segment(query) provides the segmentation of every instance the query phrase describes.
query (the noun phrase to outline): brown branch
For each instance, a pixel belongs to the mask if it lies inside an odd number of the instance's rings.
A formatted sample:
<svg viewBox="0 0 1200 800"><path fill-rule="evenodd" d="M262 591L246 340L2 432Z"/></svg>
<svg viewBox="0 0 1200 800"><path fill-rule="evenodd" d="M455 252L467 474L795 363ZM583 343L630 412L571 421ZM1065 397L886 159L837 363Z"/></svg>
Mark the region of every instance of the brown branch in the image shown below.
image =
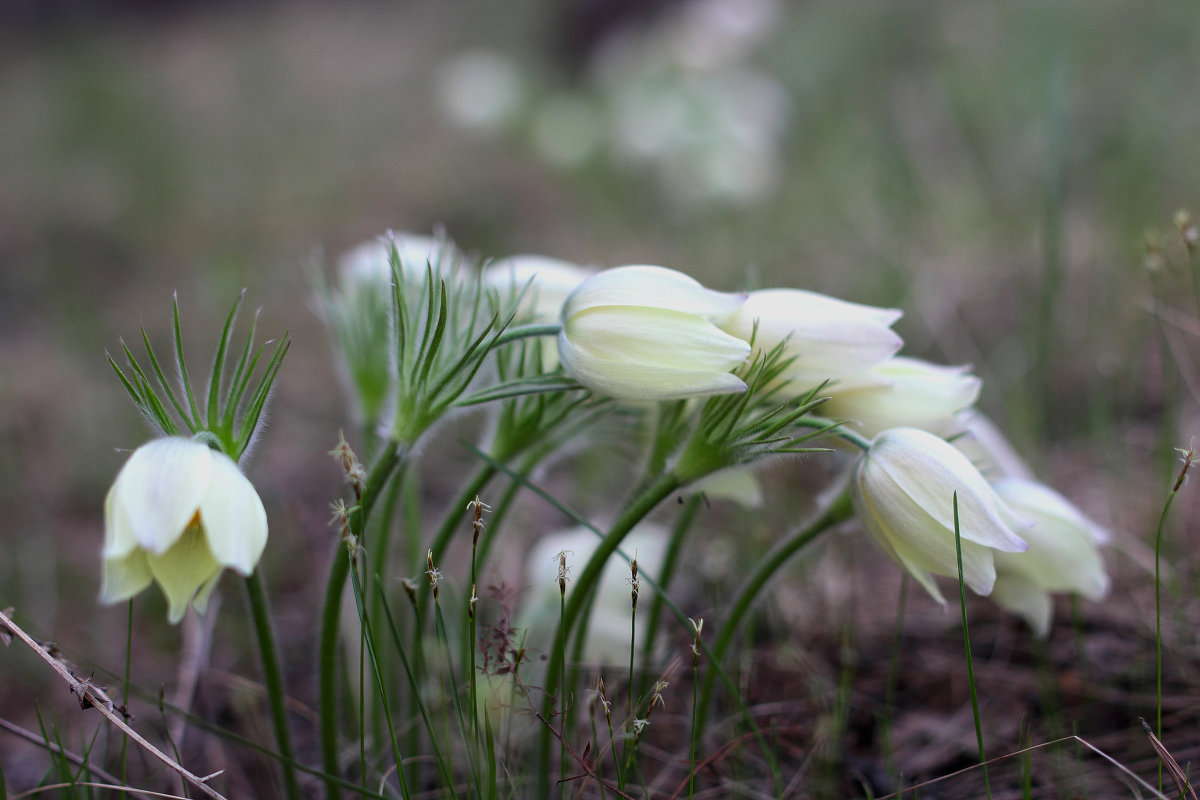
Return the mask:
<svg viewBox="0 0 1200 800"><path fill-rule="evenodd" d="M20 639L46 662L68 685L72 693L78 697L83 708L94 707L110 722L141 747L206 795L216 800L227 800L221 794L207 784L207 780L222 773L219 772L202 778L192 773L144 738L129 726L106 693L86 680L80 680L58 659L11 620L10 611L0 612L0 630L6 629Z"/></svg>

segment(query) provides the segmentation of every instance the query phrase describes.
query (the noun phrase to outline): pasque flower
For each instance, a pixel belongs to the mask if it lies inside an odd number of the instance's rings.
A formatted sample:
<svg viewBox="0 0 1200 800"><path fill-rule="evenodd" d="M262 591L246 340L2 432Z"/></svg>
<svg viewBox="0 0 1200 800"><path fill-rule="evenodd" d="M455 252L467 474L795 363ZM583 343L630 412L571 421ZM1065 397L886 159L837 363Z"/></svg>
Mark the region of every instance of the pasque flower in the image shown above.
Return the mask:
<svg viewBox="0 0 1200 800"><path fill-rule="evenodd" d="M1015 531L1028 525L1007 506L965 456L941 438L923 430L900 427L877 435L856 469L852 491L853 502L864 527L885 552L907 570L938 602L945 602L932 576L936 574L958 577L953 505L955 492L958 500L964 583L978 594L989 595L996 579L995 555L999 552L1023 552L1028 545Z"/></svg>
<svg viewBox="0 0 1200 800"><path fill-rule="evenodd" d="M959 413L975 403L982 385L981 379L969 373L968 367L939 365L912 358L895 356L863 372L840 381L828 388L829 399L822 407L820 414L828 417L847 420L858 430L869 437L889 428L916 427L943 436L959 433L963 426Z"/></svg>
<svg viewBox="0 0 1200 800"><path fill-rule="evenodd" d="M170 622L181 621L189 602L203 612L223 568L229 567L248 577L255 569L267 541L267 518L256 491L231 458L199 442L180 437L167 437L144 444L124 464L106 498L101 603L115 603L132 597L156 581L168 600Z"/></svg>
<svg viewBox="0 0 1200 800"><path fill-rule="evenodd" d="M1024 618L1038 635L1043 637L1049 633L1053 607L1050 594L1055 592L1074 593L1091 600L1101 600L1108 592L1109 579L1099 553L1099 545L1108 540L1108 533L1055 490L1038 482L1015 478L1006 478L993 484L999 496L1020 514L1028 518L1033 524L1021 533L1030 546L1025 553L996 553L995 560L997 577L991 598L1001 607Z"/></svg>
<svg viewBox="0 0 1200 800"><path fill-rule="evenodd" d="M730 315L744 300L744 295L720 293L706 288L683 273L657 266L629 266L602 271L580 285L568 298L562 310L562 328L558 343L560 360L566 372L594 392L626 400L666 400L745 391L745 383L730 372L750 355L750 346L744 339L722 332L711 320Z"/></svg>
<svg viewBox="0 0 1200 800"><path fill-rule="evenodd" d="M889 328L903 315L901 311L852 303L810 291L794 289L768 289L749 293L745 303L718 323L722 330L748 341L757 324L755 351L769 351L781 342L787 340L787 356L794 358L781 377L788 381L787 394L800 395L816 387L826 380L834 380L856 374L884 361L900 349L903 340Z"/></svg>

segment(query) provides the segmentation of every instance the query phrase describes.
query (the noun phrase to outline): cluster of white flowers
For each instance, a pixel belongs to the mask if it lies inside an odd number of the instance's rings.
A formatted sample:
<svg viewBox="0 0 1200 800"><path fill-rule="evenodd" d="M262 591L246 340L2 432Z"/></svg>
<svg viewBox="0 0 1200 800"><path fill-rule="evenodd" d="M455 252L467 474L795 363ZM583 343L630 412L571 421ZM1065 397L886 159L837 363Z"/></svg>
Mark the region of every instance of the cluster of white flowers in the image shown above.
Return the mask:
<svg viewBox="0 0 1200 800"><path fill-rule="evenodd" d="M1021 616L1041 635L1049 631L1052 592L1073 592L1094 600L1107 593L1108 579L1097 549L1108 535L1059 494L1032 479L1007 446L973 408L982 384L965 366L949 367L895 354L903 343L891 328L902 312L851 303L800 289L775 289L739 294L716 293L681 273L660 267L632 266L607 270L583 282L563 304L559 351L564 370L595 392L631 401L678 399L745 390L743 382L730 371L755 354L782 345L791 361L783 373L779 396L799 397L817 388L828 398L821 412L870 438L870 446L857 463L852 492L860 522L883 550L917 579L938 602L945 602L932 575L959 575L953 511L954 495L958 497L963 579L967 586ZM986 460L991 483L973 459Z"/></svg>
<svg viewBox="0 0 1200 800"><path fill-rule="evenodd" d="M1050 629L1052 592L1072 592L1095 600L1106 593L1109 581L1097 549L1108 535L1059 494L1037 482L995 430L973 408L982 384L967 368L937 365L897 354L904 343L892 329L902 312L843 301L810 291L782 288L742 293L715 292L679 271L645 264L601 270L528 254L491 262L474 282L461 275L448 281L453 291L470 284L514 302L520 321L557 329L557 356L541 359L544 372L560 370L596 395L636 404L746 392L744 364L766 352L783 351L783 366L771 388L771 403L818 394L827 398L819 413L844 425L863 450L855 465L851 493L856 513L870 537L936 599L945 602L933 576L960 575L967 586L1026 619L1042 635ZM169 600L171 621L180 619L190 601L202 608L224 566L253 573L266 541L266 519L260 499L232 460L202 441L171 437L145 444L130 458L107 497L102 601L119 602L157 580ZM343 258L339 292L332 295L350 318L365 314L358 296L390 289L394 280L425 285L425 268L442 277L458 251L448 242L401 233L354 249ZM655 576L662 536L648 532L636 543L647 573ZM557 538L533 552L587 551L576 535L567 546ZM738 485L735 495L762 501L753 489ZM714 479L713 487L739 477L727 470ZM538 569L552 566L538 555Z"/></svg>
<svg viewBox="0 0 1200 800"><path fill-rule="evenodd" d="M590 58L581 85L573 90L539 91L511 57L498 52L473 50L456 56L440 69L437 91L444 114L455 126L489 133L512 132L527 138L538 156L552 165L571 168L602 158L616 166L651 174L666 197L680 205L716 203L745 204L767 197L777 180L791 109L786 91L773 76L752 64L781 10L777 0L701 0L674 6L647 25L629 27L607 38Z"/></svg>

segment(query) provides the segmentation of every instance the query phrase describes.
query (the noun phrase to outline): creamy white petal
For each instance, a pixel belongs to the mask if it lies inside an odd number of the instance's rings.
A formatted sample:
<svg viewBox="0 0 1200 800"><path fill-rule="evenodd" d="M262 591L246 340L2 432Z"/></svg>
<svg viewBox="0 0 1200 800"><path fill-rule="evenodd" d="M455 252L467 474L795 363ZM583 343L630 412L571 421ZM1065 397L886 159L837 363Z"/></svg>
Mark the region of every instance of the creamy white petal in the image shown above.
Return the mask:
<svg viewBox="0 0 1200 800"><path fill-rule="evenodd" d="M170 550L161 555L148 554L147 558L148 566L169 603L168 619L172 625L180 621L197 592L221 572L221 566L214 558L209 548L202 530L198 525L191 525Z"/></svg>
<svg viewBox="0 0 1200 800"><path fill-rule="evenodd" d="M1076 593L1093 600L1101 599L1107 594L1110 582L1092 530L1097 527L1062 496L1042 484L1014 479L1007 479L996 484L997 493L1011 502L1018 511L1031 519L1033 524L1021 533L1030 545L1027 553L998 555L997 568L1004 574L1019 574L1044 591Z"/></svg>
<svg viewBox="0 0 1200 800"><path fill-rule="evenodd" d="M152 582L153 576L148 564L145 552L141 550L134 550L121 557L104 557L102 568L102 581L99 600L104 604L111 604L129 599L143 590Z"/></svg>
<svg viewBox="0 0 1200 800"><path fill-rule="evenodd" d="M746 342L725 333L699 316L666 310L637 307L606 307L592 309L573 315L563 333L575 347L597 358L660 366L668 368L726 371L739 365L749 356L750 348Z"/></svg>
<svg viewBox="0 0 1200 800"><path fill-rule="evenodd" d="M1003 573L998 577L991 596L992 600L1002 608L1025 619L1038 637L1045 638L1049 633L1053 609L1051 597L1047 591L1023 576L1015 573Z"/></svg>
<svg viewBox="0 0 1200 800"><path fill-rule="evenodd" d="M962 429L959 413L975 403L982 385L981 380L970 374L967 367L947 367L905 357L895 356L864 372L839 381L829 389L830 397L822 409L822 414L832 418L850 420L864 435L873 436L889 428L916 427L943 436L955 435Z"/></svg>
<svg viewBox="0 0 1200 800"><path fill-rule="evenodd" d="M672 369L664 366L632 363L596 358L574 347L560 334L559 343L559 356L567 373L593 391L625 400L662 400L715 394L743 392L747 389L745 383L733 373L708 370L688 370Z"/></svg>
<svg viewBox="0 0 1200 800"><path fill-rule="evenodd" d="M113 541L121 541L124 536L119 520L126 520L133 538L143 548L152 554L162 554L174 545L190 522L208 488L211 469L211 451L206 445L179 437L170 437L152 441L136 450L119 473L111 491L111 500L118 525Z"/></svg>
<svg viewBox="0 0 1200 800"><path fill-rule="evenodd" d="M581 311L602 306L639 306L677 311L712 318L733 313L745 300L746 295L724 293L708 289L686 274L663 267L638 265L613 268L598 273L583 283L571 294L563 308L563 320L568 321Z"/></svg>
<svg viewBox="0 0 1200 800"><path fill-rule="evenodd" d="M806 391L829 379L838 379L867 369L887 359L900 349L903 340L888 327L901 317L901 311L855 304L812 292L790 289L772 289L750 293L742 307L717 322L722 329L733 335L747 340L754 334L756 352L768 351L786 341L786 353L793 361L783 375L794 384L794 392Z"/></svg>
<svg viewBox="0 0 1200 800"><path fill-rule="evenodd" d="M879 480L886 488L884 497L895 497L900 506L914 504L930 515L943 529L953 530L953 494L958 493L960 532L963 539L1004 551L1020 552L1026 549L1025 543L1011 526L1024 527L1019 516L1005 505L965 456L939 437L919 429L901 428L884 432L876 438L863 469Z"/></svg>
<svg viewBox="0 0 1200 800"><path fill-rule="evenodd" d="M268 534L266 513L257 492L231 459L219 453L214 453L209 490L200 504L200 515L210 551L220 565L230 567L247 576L252 573L264 550Z"/></svg>

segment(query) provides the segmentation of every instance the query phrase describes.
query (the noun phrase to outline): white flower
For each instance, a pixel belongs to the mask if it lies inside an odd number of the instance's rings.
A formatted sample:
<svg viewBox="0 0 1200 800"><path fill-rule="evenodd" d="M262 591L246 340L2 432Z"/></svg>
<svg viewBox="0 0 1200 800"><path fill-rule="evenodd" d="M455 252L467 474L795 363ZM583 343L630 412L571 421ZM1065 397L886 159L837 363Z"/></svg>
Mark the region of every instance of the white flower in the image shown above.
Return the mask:
<svg viewBox="0 0 1200 800"><path fill-rule="evenodd" d="M385 291L392 284L391 253L394 244L398 257L404 279L418 284L424 280L427 266L431 266L435 275L448 272L458 263L457 250L451 242L439 238L398 231L390 231L385 235L365 242L344 253L338 261L345 292L350 292L353 285Z"/></svg>
<svg viewBox="0 0 1200 800"><path fill-rule="evenodd" d="M595 270L562 260L538 255L517 255L494 261L485 268L482 273L484 284L504 294L524 292L518 312L537 322L554 322L558 320L567 297L585 280L595 274Z"/></svg>
<svg viewBox="0 0 1200 800"><path fill-rule="evenodd" d="M890 428L903 427L919 428L941 436L949 436L961 430L959 412L973 405L978 397L982 382L964 366L955 367L938 365L917 359L895 356L860 374L839 382L829 389L830 396L819 412L824 416L852 421L868 438Z"/></svg>
<svg viewBox="0 0 1200 800"><path fill-rule="evenodd" d="M990 594L996 575L993 558L995 551L1022 552L1028 546L1013 530L1026 525L999 497L964 455L936 435L918 429L900 428L879 433L858 466L851 491L855 508L866 530L888 555L906 569L938 602L945 602L931 575L936 574L957 577L958 571L952 498L956 492L958 499L964 583L979 595Z"/></svg>
<svg viewBox="0 0 1200 800"><path fill-rule="evenodd" d="M1027 466L1016 451L991 420L977 410L972 409L961 414L960 423L965 430L965 434L954 439L954 446L965 454L987 479L992 482L1009 477L1034 481L1033 471Z"/></svg>
<svg viewBox="0 0 1200 800"><path fill-rule="evenodd" d="M626 400L667 400L712 394L742 392L746 387L741 379L729 372L747 359L751 349L746 341L719 330L710 320L730 314L743 302L744 296L711 291L683 273L656 266L627 266L601 272L581 284L569 297L562 311L563 328L559 338L559 357L566 372L594 392Z"/></svg>
<svg viewBox="0 0 1200 800"><path fill-rule="evenodd" d="M177 436L150 441L135 451L120 471L105 500L105 533L101 603L112 604L132 597L156 581L168 599L170 622L177 623L183 616L189 602L203 612L223 568L229 567L248 577L255 569L267 541L267 518L257 492L231 459L201 443Z"/></svg>
<svg viewBox="0 0 1200 800"><path fill-rule="evenodd" d="M1007 478L992 484L999 496L1017 512L1032 521L1033 525L1021 532L1030 547L1025 553L998 553L994 556L997 576L992 598L1001 607L1024 618L1039 636L1047 636L1052 618L1051 592L1075 593L1091 600L1103 599L1109 588L1109 580L1097 547L1108 540L1109 534L1053 489L1034 481Z"/></svg>
<svg viewBox="0 0 1200 800"><path fill-rule="evenodd" d="M533 648L549 652L560 613L560 594L558 580L561 554L565 554L570 573L580 574L600 542L600 537L587 528L580 527L542 537L529 550L525 571L525 585L528 589L520 604L517 625L528 629L527 641ZM628 663L632 626L631 567L624 558L614 552L605 566L598 583L587 629L582 659L584 663L617 666ZM662 526L643 524L634 528L620 545L622 551L637 559L640 573L655 579L660 578L669 534ZM569 602L576 584L567 579L565 601ZM638 624L636 646L641 649L645 626Z"/></svg>
<svg viewBox="0 0 1200 800"><path fill-rule="evenodd" d="M902 316L902 311L856 304L813 292L795 289L769 289L750 293L744 305L718 323L723 330L742 339L749 340L757 322L756 352L769 351L781 342L787 340L786 355L795 358L782 377L791 383L786 392L797 396L816 387L826 380L835 380L853 375L883 362L900 349L903 340L889 328Z"/></svg>

